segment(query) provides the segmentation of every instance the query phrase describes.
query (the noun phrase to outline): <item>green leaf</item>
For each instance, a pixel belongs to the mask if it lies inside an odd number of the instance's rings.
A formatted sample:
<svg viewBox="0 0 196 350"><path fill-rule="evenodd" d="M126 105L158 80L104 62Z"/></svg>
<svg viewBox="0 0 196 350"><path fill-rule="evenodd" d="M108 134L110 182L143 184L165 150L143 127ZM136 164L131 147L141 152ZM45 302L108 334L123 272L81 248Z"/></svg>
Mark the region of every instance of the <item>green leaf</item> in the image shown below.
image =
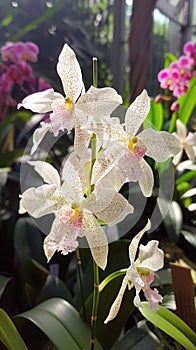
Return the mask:
<svg viewBox="0 0 196 350"><path fill-rule="evenodd" d="M20 120L27 121L29 118L33 114L27 111L18 111L16 112L11 114L7 116L5 120L1 122L0 127L0 136L1 138L1 133L3 133L5 129L5 127L11 125L9 124L14 124L17 120L18 119L22 119Z"/></svg>
<svg viewBox="0 0 196 350"><path fill-rule="evenodd" d="M188 182L195 178L196 176L196 171L194 170L190 170L192 171L189 171L184 174L176 179L176 184L177 186L182 183L184 182Z"/></svg>
<svg viewBox="0 0 196 350"><path fill-rule="evenodd" d="M134 327L123 335L114 345L111 350L120 350L118 349L125 350L144 350L148 349L153 350L158 350L159 340L156 336L148 327L146 323L146 320L141 320L143 321L138 322L137 326Z"/></svg>
<svg viewBox="0 0 196 350"><path fill-rule="evenodd" d="M36 304L40 303L45 300L49 299L53 297L59 297L64 299L71 303L73 303L72 297L71 294L65 284L56 276L49 274L47 277L46 281L38 296L36 300Z"/></svg>
<svg viewBox="0 0 196 350"><path fill-rule="evenodd" d="M20 149L12 151L7 151L0 154L0 167L7 167L11 166L14 161L18 158L22 156L24 152L24 149Z"/></svg>
<svg viewBox="0 0 196 350"><path fill-rule="evenodd" d="M163 110L162 105L161 103L157 103L152 99L151 98L150 105L150 110L146 119L143 124L144 128L146 129L151 127L158 131L162 130L163 122Z"/></svg>
<svg viewBox="0 0 196 350"><path fill-rule="evenodd" d="M179 118L186 126L193 112L196 105L196 97L195 99L196 93L196 77L194 77L190 82L190 86L187 93L184 95L178 100L179 104L179 108L178 115Z"/></svg>
<svg viewBox="0 0 196 350"><path fill-rule="evenodd" d="M174 114L173 112L171 118L168 131L169 133L173 133L176 129L176 123L177 117L177 113L174 112Z"/></svg>
<svg viewBox="0 0 196 350"><path fill-rule="evenodd" d="M3 309L0 309L0 339L5 346L10 350L28 350L28 349L25 344L18 331L10 318L7 314Z"/></svg>
<svg viewBox="0 0 196 350"><path fill-rule="evenodd" d="M43 251L43 236L38 228L33 222L31 218L27 217L21 217L17 222L15 227L14 238L14 246L18 262L21 266L25 265L27 261L31 260L31 258L37 261L41 264L46 267L47 266L46 262L46 258Z"/></svg>
<svg viewBox="0 0 196 350"><path fill-rule="evenodd" d="M58 350L66 350L64 349L77 350L88 349L90 340L90 330L81 319L78 312L73 306L63 299L58 298L54 298L46 301L42 303L30 310L23 313L14 317L16 321L22 318L24 318L28 320L34 324L51 340ZM97 339L95 345L95 350L103 350Z"/></svg>
<svg viewBox="0 0 196 350"><path fill-rule="evenodd" d="M157 312L153 312L150 308L148 302L142 302L139 309L143 316L152 323L174 339L188 350L195 350L196 344L196 333L180 318L172 312L163 307L159 305Z"/></svg>
<svg viewBox="0 0 196 350"><path fill-rule="evenodd" d="M177 60L177 57L173 54L169 52L168 52L163 56L165 56L164 67L164 68L168 68L171 63Z"/></svg>
<svg viewBox="0 0 196 350"><path fill-rule="evenodd" d="M121 269L123 270L116 271L109 275L100 283L99 288L100 293L107 285L109 283L114 279L119 277L120 276L124 276L126 273L127 269Z"/></svg>

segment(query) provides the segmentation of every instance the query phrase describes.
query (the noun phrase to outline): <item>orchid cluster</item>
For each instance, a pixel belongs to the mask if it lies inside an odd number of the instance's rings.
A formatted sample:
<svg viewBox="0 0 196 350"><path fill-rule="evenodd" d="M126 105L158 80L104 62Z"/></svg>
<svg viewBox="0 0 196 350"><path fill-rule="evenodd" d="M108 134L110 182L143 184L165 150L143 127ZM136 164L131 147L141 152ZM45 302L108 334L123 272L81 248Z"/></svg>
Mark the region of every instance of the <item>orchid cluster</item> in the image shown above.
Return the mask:
<svg viewBox="0 0 196 350"><path fill-rule="evenodd" d="M150 109L150 99L145 89L127 109L125 116L125 122L121 123L120 118L111 116L112 112L122 103L122 97L111 87L98 88L92 85L86 92L83 82L80 66L72 49L66 43L60 54L57 66L57 71L63 86L64 94L55 92L52 88L29 95L17 106L29 109L37 113L49 113L48 121L42 121L40 127L34 131L32 154L35 159L35 153L41 142L48 132L56 136L60 135L62 131L70 133L74 128L74 150L65 158L60 174L51 164L39 160L32 160L28 162L41 177L44 183L37 187L30 187L21 194L20 213L27 212L35 218L39 218L51 213L55 214L51 229L44 241L44 249L48 262L57 250L65 255L76 250L81 239L86 239L92 254L94 261L100 268L105 269L107 264L108 246L105 225L112 226L122 221L128 214L132 215L134 208L119 191L126 182L138 182L142 192L145 197L151 196L154 184L153 172L145 158L145 154L158 162L164 162L181 151L181 144L178 138L164 131L156 131L151 128L141 131L142 124L147 116ZM151 241L145 246L139 245L139 257L135 260L139 241L146 230L150 229L150 222L134 239L129 248L130 264L116 300L106 321L113 319L117 314L126 286L136 288L135 306L140 307L139 293L142 289L154 312L162 299L157 290L153 290L149 287L154 278L154 272L163 267L163 252L158 247L158 241Z"/></svg>
<svg viewBox="0 0 196 350"><path fill-rule="evenodd" d="M51 86L45 82L43 78L36 79L31 66L30 63L37 61L39 50L38 46L32 42L16 42L18 43L7 42L1 49L2 61L0 65L0 73L1 77L0 86L0 121L4 120L7 113L7 109L10 107L16 107L18 102L15 98L14 89L18 87L23 92L23 96L29 93L37 91L41 91L49 88Z"/></svg>
<svg viewBox="0 0 196 350"><path fill-rule="evenodd" d="M165 89L169 89L172 93L173 96L179 98L187 92L189 88L189 83L191 79L195 76L196 72L196 44L191 42L187 42L184 46L183 51L184 55L180 56L178 60L171 63L168 68L161 70L158 75L158 79L160 83L161 88Z"/></svg>

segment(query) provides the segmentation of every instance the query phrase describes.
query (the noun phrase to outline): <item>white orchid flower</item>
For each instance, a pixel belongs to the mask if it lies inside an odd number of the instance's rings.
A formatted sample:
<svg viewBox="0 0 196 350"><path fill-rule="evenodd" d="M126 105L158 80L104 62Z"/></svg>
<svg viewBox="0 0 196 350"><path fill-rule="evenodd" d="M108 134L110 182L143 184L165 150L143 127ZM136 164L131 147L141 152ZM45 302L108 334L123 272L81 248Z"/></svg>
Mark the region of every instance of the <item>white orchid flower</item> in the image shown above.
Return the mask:
<svg viewBox="0 0 196 350"><path fill-rule="evenodd" d="M101 133L102 125L94 123L86 126L90 130L99 135L99 138L103 137L104 139L106 149L100 154L95 163L93 177L95 182L98 177L106 175L114 166L120 170L116 173L123 174L123 182L138 181L144 196L151 196L154 183L153 173L149 165L144 159L144 155L146 155L158 162L164 162L170 157L178 153L181 147L179 141L175 136L163 131L156 131L152 128L146 129L140 132L139 130L143 122L147 116L150 108L150 100L145 89L130 106L127 110L125 116L125 124L123 125L115 121L108 121L104 128L104 133L102 137Z"/></svg>
<svg viewBox="0 0 196 350"><path fill-rule="evenodd" d="M44 180L44 184L36 188L32 187L26 190L21 196L20 213L24 213L25 209L31 215L36 218L42 217L47 214L54 213L55 217L50 232L44 241L44 249L48 262L56 251L60 251L65 255L77 248L78 244L77 238L85 236L88 242L93 257L96 263L103 269L106 267L108 250L108 243L104 230L99 223L97 219L102 220L111 226L123 220L126 215L133 212L133 208L123 196L115 191L111 182L107 180L102 180L94 185L94 190L87 196L87 180L88 178L85 167L77 164L78 172L74 163L78 163L76 155L72 153L66 160L62 172L63 183L61 184L60 176L55 168L50 164L40 161L31 161L29 162Z"/></svg>
<svg viewBox="0 0 196 350"><path fill-rule="evenodd" d="M122 103L122 99L113 88L108 87L102 88L96 88L92 86L85 94L80 66L76 58L74 51L66 44L65 44L59 56L57 67L57 72L62 82L65 96L59 93L55 92L52 88L44 91L32 94L24 98L22 102L18 106L18 108L23 107L37 113L50 113L50 119L48 123L44 122L40 123L43 130L36 131L34 147L32 152L34 152L42 140L45 135L49 130L53 132L54 136L57 136L60 130L67 130L69 133L72 128L82 124L87 121L87 115L96 118L101 118L105 116L109 116L114 109L120 104Z"/></svg>
<svg viewBox="0 0 196 350"><path fill-rule="evenodd" d="M177 118L176 125L176 132L172 134L174 135L180 140L181 144L181 149L179 153L174 156L173 161L174 165L180 164L179 163L183 154L183 149L190 160L194 161L196 154L196 132L188 132L188 130L186 126L178 119Z"/></svg>
<svg viewBox="0 0 196 350"><path fill-rule="evenodd" d="M156 312L158 305L158 303L162 301L162 296L158 293L157 289L151 289L150 286L154 279L154 272L162 268L164 263L164 254L162 250L158 248L159 241L153 240L149 241L145 247L142 243L139 247L139 251L138 258L135 260L139 242L145 232L150 229L150 221L148 221L147 226L134 237L129 247L130 266L127 270L126 274L124 278L119 292L115 300L110 309L108 316L104 322L105 324L114 319L117 315L120 308L124 293L127 287L130 289L135 286L136 294L134 301L134 305L139 308L141 305L139 294L142 289L145 296L148 301L149 301L151 309Z"/></svg>

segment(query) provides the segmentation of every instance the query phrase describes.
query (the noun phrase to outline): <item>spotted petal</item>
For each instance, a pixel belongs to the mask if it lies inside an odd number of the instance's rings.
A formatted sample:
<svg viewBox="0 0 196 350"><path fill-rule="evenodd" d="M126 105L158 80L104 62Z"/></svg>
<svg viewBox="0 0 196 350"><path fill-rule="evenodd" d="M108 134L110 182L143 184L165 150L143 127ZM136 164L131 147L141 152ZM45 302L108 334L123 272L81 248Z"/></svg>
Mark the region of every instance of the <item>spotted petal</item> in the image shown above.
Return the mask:
<svg viewBox="0 0 196 350"><path fill-rule="evenodd" d="M89 196L83 200L82 207L83 207L94 213L104 210L105 210L112 201L116 192L115 191L112 182L108 180L104 179L95 185L95 188L93 192L91 192Z"/></svg>
<svg viewBox="0 0 196 350"><path fill-rule="evenodd" d="M138 181L140 187L142 192L145 197L150 197L152 194L152 192L154 184L154 179L153 172L151 168L147 162L143 159L142 160L140 163L140 168L141 170L140 175Z"/></svg>
<svg viewBox="0 0 196 350"><path fill-rule="evenodd" d="M107 238L103 229L92 214L83 212L83 220L82 235L85 235L87 240L94 260L98 266L104 270L107 264L108 248L108 243Z"/></svg>
<svg viewBox="0 0 196 350"><path fill-rule="evenodd" d="M152 271L156 271L162 268L164 264L164 254L162 250L158 248L158 246L159 242L155 240L152 240L148 242L146 246L145 246L141 244L139 247L139 253L138 258L135 262L135 265L146 268Z"/></svg>
<svg viewBox="0 0 196 350"><path fill-rule="evenodd" d="M104 151L101 154L96 160L93 167L92 179L92 183L94 183L102 178L117 164L119 160L124 154L126 150L125 144L121 143L113 143Z"/></svg>
<svg viewBox="0 0 196 350"><path fill-rule="evenodd" d="M81 69L74 52L67 44L65 44L59 56L58 62L57 65L57 70L58 74L61 79L64 91L66 96L68 96L72 98L74 102L77 100L83 89L83 85Z"/></svg>
<svg viewBox="0 0 196 350"><path fill-rule="evenodd" d="M122 282L122 284L118 294L110 309L109 313L105 321L103 322L106 324L110 321L114 319L117 315L119 311L122 301L124 295L129 279L125 276Z"/></svg>
<svg viewBox="0 0 196 350"><path fill-rule="evenodd" d="M63 223L60 221L58 215L53 222L51 230L48 236L45 238L44 243L44 251L48 261L50 260L56 251L57 251L61 252L64 256L71 252L76 250L77 246L78 246L77 237L79 233L79 228L78 230L74 227L68 223Z"/></svg>
<svg viewBox="0 0 196 350"><path fill-rule="evenodd" d="M156 131L150 128L142 131L138 136L140 140L144 143L147 148L147 150L146 154L158 162L165 162L169 158L174 155L175 155L180 152L181 148L181 146L180 142L175 136L168 133L169 132L161 131Z"/></svg>
<svg viewBox="0 0 196 350"><path fill-rule="evenodd" d="M22 207L25 208L28 213L34 217L37 218L41 217L48 214L53 213L59 209L61 208L62 204L65 204L64 199L60 193L56 190L56 185L52 184L48 185L49 184L45 184L36 188L32 187L28 189L21 195L22 201Z"/></svg>
<svg viewBox="0 0 196 350"><path fill-rule="evenodd" d="M109 116L112 112L118 105L122 103L122 96L118 95L115 89L109 87L101 88L96 88L92 86L91 86L87 93L83 94L80 98L77 103L77 108L81 109L84 112L88 115L93 116L96 120L98 117L98 121L101 117Z"/></svg>
<svg viewBox="0 0 196 350"><path fill-rule="evenodd" d="M115 193L115 194L112 200L109 204L108 207L101 211L97 212L95 212L95 215L100 219L104 221L110 226L112 226L122 221L128 214L133 213L134 209L132 205L125 199L125 197L118 193Z"/></svg>
<svg viewBox="0 0 196 350"><path fill-rule="evenodd" d="M145 89L142 92L135 100L130 106L127 110L126 114L125 115L125 126L127 133L131 136L136 135L139 129L143 122L146 118L149 112L150 108L150 99Z"/></svg>
<svg viewBox="0 0 196 350"><path fill-rule="evenodd" d="M147 223L145 226L132 240L130 245L129 246L129 255L130 261L135 260L136 254L138 247L140 239L142 238L143 234L151 228L151 224L149 219Z"/></svg>

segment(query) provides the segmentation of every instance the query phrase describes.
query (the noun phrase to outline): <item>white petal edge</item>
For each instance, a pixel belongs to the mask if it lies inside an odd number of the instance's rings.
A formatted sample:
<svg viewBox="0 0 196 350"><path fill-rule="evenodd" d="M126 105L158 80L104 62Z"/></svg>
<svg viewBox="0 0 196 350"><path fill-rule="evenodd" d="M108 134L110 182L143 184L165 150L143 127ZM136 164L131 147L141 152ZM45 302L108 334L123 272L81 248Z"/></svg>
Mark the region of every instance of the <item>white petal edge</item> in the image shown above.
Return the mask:
<svg viewBox="0 0 196 350"><path fill-rule="evenodd" d="M60 185L60 177L58 171L50 164L46 162L41 161L37 160L39 161L28 161L28 165L29 164L34 167L34 169L43 179L46 183L56 185L59 189Z"/></svg>
<svg viewBox="0 0 196 350"><path fill-rule="evenodd" d="M55 94L53 89L47 89L47 90L39 92L34 93L24 98L21 103L18 104L18 109L22 107L26 109L29 109L37 113L47 113L51 111L52 109L52 103L55 97Z"/></svg>

